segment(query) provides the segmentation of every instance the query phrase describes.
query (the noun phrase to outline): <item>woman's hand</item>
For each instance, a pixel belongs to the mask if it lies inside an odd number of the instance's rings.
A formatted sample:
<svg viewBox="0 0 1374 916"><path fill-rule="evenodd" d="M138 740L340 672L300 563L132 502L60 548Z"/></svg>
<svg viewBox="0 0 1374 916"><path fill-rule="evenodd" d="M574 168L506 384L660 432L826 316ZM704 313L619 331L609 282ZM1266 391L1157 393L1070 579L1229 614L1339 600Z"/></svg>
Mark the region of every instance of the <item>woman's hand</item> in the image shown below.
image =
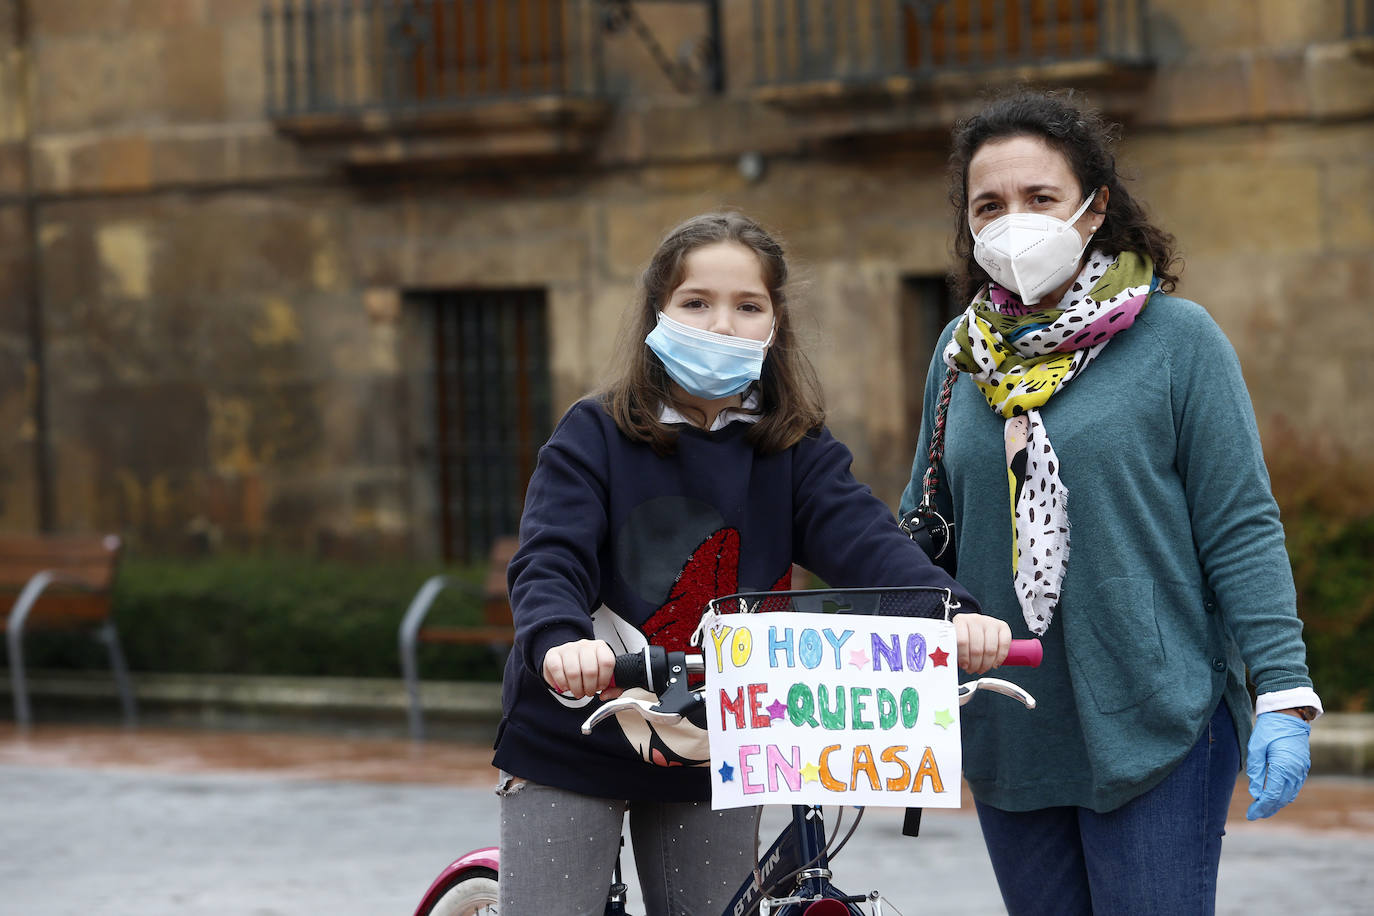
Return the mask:
<svg viewBox="0 0 1374 916"><path fill-rule="evenodd" d="M1247 820L1270 817L1295 799L1310 769L1310 725L1294 710L1281 710L1258 714L1248 746L1246 767L1250 794L1256 799L1247 809Z"/></svg>
<svg viewBox="0 0 1374 916"><path fill-rule="evenodd" d="M582 639L557 646L547 651L543 662L542 673L545 680L555 690L579 699L598 693L610 685L614 673L615 656L606 641Z"/></svg>
<svg viewBox="0 0 1374 916"><path fill-rule="evenodd" d="M953 620L956 631L958 647L958 664L961 669L971 674L981 674L999 665L1005 660L1011 646L1011 633L1009 625L1002 620L981 614L964 613L954 616Z"/></svg>

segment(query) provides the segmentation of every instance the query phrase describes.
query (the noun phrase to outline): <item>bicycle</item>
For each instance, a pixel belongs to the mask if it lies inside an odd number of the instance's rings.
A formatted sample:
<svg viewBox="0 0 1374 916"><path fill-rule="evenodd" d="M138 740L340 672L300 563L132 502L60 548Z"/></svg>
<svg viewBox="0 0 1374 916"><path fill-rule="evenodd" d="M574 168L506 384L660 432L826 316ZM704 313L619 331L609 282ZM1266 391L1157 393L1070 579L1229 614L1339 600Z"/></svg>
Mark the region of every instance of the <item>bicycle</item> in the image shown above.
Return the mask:
<svg viewBox="0 0 1374 916"><path fill-rule="evenodd" d="M876 889L860 895L846 895L831 883L830 863L856 831L864 813L862 807L839 842L828 843L821 805L792 805L791 817L722 912L724 916L863 916L884 916L883 899ZM658 696L657 702L623 696L603 703L583 722L582 731L587 735L600 721L629 710L651 721L674 723L685 717L705 727L704 656L647 646L640 652L616 656L613 684L623 688L641 687ZM948 590L915 587L896 589L834 589L734 594L709 601L706 611L719 613L732 604L738 613L845 610L854 613L895 613L949 620L957 604ZM472 850L449 864L432 882L413 916L497 916L499 901L499 849L493 846ZM962 707L980 690L1003 694L1033 710L1036 700L1021 687L999 678L981 677L959 685L958 702ZM627 889L618 856L604 912L605 916L626 916ZM1005 665L1038 666L1042 657L1039 640L1014 640ZM919 821L919 809L909 809L906 833L914 834Z"/></svg>

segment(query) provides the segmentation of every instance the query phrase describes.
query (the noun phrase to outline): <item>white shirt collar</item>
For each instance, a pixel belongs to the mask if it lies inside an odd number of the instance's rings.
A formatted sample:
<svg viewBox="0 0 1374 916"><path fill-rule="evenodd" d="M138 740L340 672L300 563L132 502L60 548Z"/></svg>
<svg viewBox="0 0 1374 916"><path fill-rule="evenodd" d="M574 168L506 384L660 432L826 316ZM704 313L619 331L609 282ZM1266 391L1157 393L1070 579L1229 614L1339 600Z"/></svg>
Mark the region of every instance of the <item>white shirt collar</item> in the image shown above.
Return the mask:
<svg viewBox="0 0 1374 916"><path fill-rule="evenodd" d="M717 431L732 422L755 423L759 420L759 414L746 412L757 410L761 400L757 387L751 387L739 408L724 408L717 415L709 431ZM690 421L678 411L665 403L660 409L659 420L665 423L689 423Z"/></svg>

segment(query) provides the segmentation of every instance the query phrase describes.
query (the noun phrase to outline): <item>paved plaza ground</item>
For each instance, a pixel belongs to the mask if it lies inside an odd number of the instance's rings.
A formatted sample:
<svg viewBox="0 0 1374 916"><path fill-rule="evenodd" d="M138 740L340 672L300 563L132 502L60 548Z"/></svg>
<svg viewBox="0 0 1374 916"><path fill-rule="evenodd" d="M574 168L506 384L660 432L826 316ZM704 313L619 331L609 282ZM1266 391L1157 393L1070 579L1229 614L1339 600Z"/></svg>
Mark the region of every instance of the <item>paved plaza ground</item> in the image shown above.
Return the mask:
<svg viewBox="0 0 1374 916"><path fill-rule="evenodd" d="M479 744L439 740L420 745L396 738L254 732L40 725L25 737L0 724L0 913L4 916L311 916L407 916L437 871L459 852L495 842L497 808L487 750ZM1317 776L1293 807L1261 825L1245 822L1242 784L1223 851L1219 913L1241 916L1369 913L1374 894L1374 781ZM928 811L920 839L901 838L899 812L873 809L837 865L838 884L851 892L879 887L902 915L1004 913L972 813Z"/></svg>

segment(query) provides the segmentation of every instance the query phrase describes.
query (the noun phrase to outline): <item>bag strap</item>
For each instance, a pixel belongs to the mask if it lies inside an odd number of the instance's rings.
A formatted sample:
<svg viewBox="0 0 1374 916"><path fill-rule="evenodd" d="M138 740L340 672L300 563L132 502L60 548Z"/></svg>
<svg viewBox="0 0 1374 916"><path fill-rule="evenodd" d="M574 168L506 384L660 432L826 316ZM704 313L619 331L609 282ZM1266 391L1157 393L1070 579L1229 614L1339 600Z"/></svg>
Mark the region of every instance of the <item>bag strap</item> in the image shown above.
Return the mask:
<svg viewBox="0 0 1374 916"><path fill-rule="evenodd" d="M938 401L928 454L928 467L922 479L922 498L919 508L923 511L934 510L934 498L939 482L937 466L943 458L946 421L953 387L958 375L958 369L949 366L945 376Z"/></svg>

